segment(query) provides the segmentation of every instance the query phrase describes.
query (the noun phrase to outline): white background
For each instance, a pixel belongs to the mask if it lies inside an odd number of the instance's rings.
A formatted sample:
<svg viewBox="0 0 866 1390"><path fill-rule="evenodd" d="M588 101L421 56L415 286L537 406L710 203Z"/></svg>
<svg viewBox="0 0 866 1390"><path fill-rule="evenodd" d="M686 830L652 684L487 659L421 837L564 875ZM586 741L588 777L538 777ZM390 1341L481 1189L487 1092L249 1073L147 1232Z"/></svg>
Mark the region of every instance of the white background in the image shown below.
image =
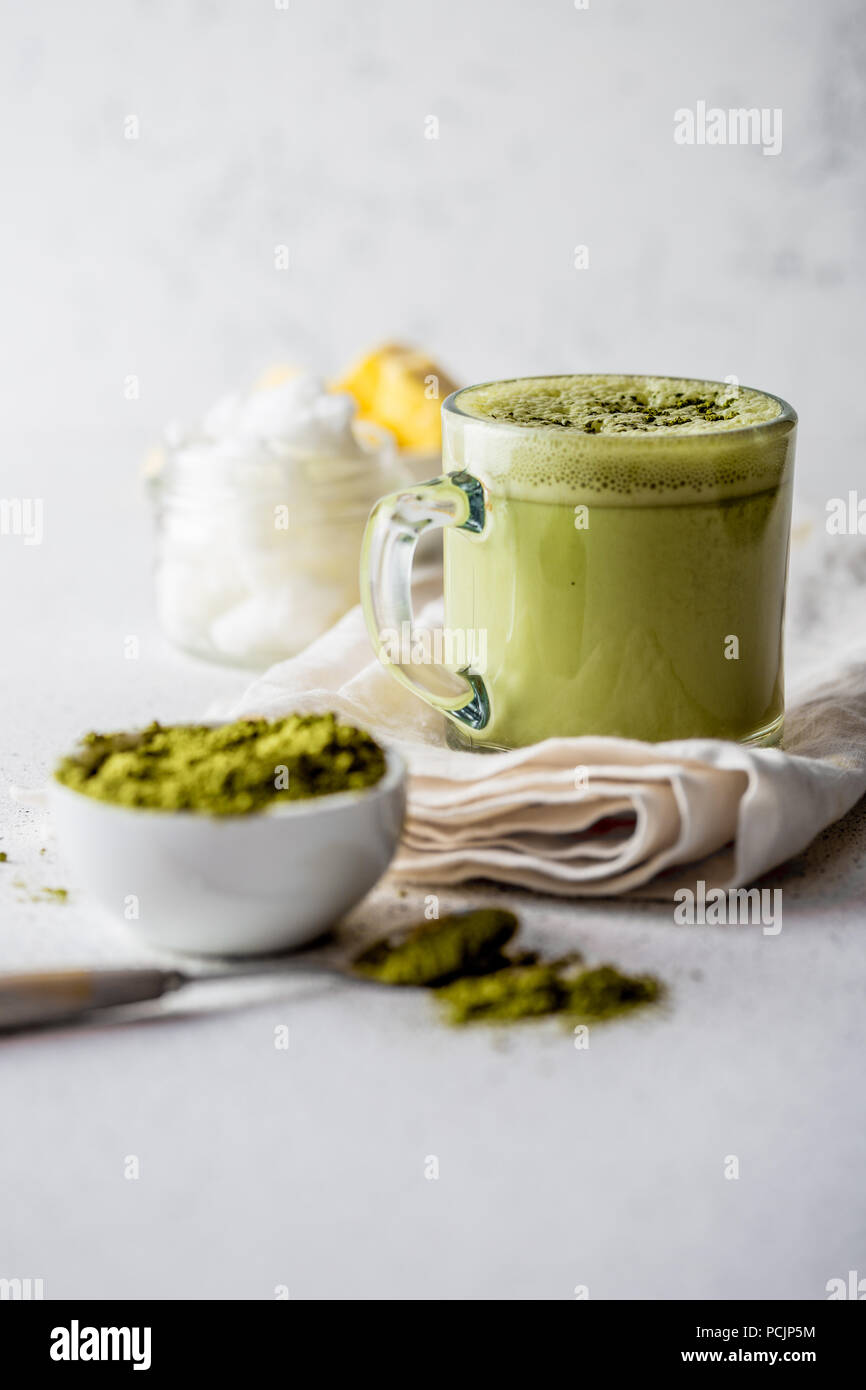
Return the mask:
<svg viewBox="0 0 866 1390"><path fill-rule="evenodd" d="M0 496L45 499L44 545L1 538L0 811L0 956L7 967L133 957L94 914L35 812L15 809L7 783L41 784L56 754L84 729L199 715L212 699L240 692L244 679L172 653L153 624L148 516L136 479L141 455L168 418L187 417L277 359L334 371L378 338L405 337L431 349L462 382L524 372L619 369L734 376L787 397L801 413L800 487L817 502L862 483L864 26L856 3L592 0L586 12L563 0L440 0L440 4L291 0L284 12L267 1L55 4L7 7L0 79L3 164ZM822 1297L827 1279L866 1269L862 1193L864 1134L852 1117L862 1088L864 816L856 812L783 873L786 927L777 938L742 929L677 930L662 906L517 903L536 939L660 973L672 987L666 1014L599 1031L585 1055L555 1025L497 1040L442 1030L427 999L344 988L232 1012L182 1018L120 1030L55 1034L0 1043L0 1277L43 1277L48 1295L269 1298L281 1283L296 1297L566 1298L582 1283L594 1297ZM783 108L783 152L674 145L673 111L696 104ZM419 903L382 894L365 909L367 925L418 914ZM31 902L43 885L70 887L67 906ZM289 1053L273 1049L274 1026L290 1023ZM142 1178L124 1180L125 1156L139 1156ZM274 247L289 246L290 270L274 269ZM575 245L589 246L589 270L573 268ZM442 1164L438 1183L423 1178L428 1154ZM742 1163L738 1182L722 1176L729 1154ZM127 116L139 117L140 139L123 138ZM123 659L127 636L139 639L139 660ZM439 118L439 140L424 139L427 116ZM139 399L124 398L127 376L139 377Z"/></svg>
<svg viewBox="0 0 866 1390"><path fill-rule="evenodd" d="M190 415L276 358L334 371L381 337L406 337L432 349L461 381L541 371L634 370L736 377L792 400L802 416L801 477L821 490L847 483L862 421L858 335L864 315L866 205L862 157L866 31L857 0L658 0L592 0L586 11L565 0L442 0L432 3L271 0L91 0L72 6L56 2L7 10L2 59L4 173L2 382L9 420L62 426L118 424L134 440L149 438L168 418ZM723 108L782 108L783 152L765 157L760 148L674 144L674 112L700 101ZM589 247L589 270L574 269L574 246ZM139 376L140 400L123 398L127 375ZM277 245L289 246L290 269L274 270ZM139 139L124 139L126 117L138 117ZM439 139L424 138L429 114L439 121Z"/></svg>

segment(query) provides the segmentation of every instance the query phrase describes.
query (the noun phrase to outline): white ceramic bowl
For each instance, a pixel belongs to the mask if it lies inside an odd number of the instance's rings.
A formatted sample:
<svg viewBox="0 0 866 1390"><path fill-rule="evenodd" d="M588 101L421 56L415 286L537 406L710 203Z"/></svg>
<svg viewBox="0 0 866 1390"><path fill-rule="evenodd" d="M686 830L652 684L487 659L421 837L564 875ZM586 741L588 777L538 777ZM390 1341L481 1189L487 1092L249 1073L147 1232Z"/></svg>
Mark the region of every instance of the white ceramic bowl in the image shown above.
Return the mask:
<svg viewBox="0 0 866 1390"><path fill-rule="evenodd" d="M401 757L388 748L386 774L371 788L298 801L249 815L227 817L123 807L92 798L52 781L49 793L62 854L85 887L120 926L132 929L153 948L204 955L258 955L288 950L311 941L332 926L370 890L386 870L396 850L405 813L405 766Z"/></svg>

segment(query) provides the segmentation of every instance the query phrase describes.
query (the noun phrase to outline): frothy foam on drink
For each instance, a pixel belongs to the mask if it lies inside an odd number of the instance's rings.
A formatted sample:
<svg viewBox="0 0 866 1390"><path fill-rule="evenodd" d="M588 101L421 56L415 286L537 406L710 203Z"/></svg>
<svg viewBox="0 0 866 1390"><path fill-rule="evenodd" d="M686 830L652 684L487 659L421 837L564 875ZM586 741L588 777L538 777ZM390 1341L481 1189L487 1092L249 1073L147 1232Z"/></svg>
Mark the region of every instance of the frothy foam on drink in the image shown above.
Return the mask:
<svg viewBox="0 0 866 1390"><path fill-rule="evenodd" d="M614 375L590 375L517 379L468 388L457 394L453 408L445 411L446 449L449 467L480 470L495 489L513 497L564 502L585 499L608 505L659 504L747 495L779 484L783 477L794 420L777 399L753 389L693 379Z"/></svg>
<svg viewBox="0 0 866 1390"><path fill-rule="evenodd" d="M471 388L460 394L460 409L476 415L524 427L622 435L661 433L693 434L738 429L772 419L780 413L779 402L752 389L711 382L668 378L613 376L568 376L528 379Z"/></svg>

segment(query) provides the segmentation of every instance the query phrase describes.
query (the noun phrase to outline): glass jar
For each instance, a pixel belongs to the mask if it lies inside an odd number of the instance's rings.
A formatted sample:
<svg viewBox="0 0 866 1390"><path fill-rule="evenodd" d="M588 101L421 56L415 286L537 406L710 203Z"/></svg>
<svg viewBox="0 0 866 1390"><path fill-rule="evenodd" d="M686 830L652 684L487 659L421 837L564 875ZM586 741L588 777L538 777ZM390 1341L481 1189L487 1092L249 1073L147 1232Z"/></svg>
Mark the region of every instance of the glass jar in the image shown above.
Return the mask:
<svg viewBox="0 0 866 1390"><path fill-rule="evenodd" d="M405 486L408 480L388 433L366 422L354 422L349 439L336 451L281 441L184 439L166 448L151 486L157 521L156 591L159 620L167 636L182 649L213 660L260 669L298 653L358 602L358 572L361 541L370 509L382 492Z"/></svg>

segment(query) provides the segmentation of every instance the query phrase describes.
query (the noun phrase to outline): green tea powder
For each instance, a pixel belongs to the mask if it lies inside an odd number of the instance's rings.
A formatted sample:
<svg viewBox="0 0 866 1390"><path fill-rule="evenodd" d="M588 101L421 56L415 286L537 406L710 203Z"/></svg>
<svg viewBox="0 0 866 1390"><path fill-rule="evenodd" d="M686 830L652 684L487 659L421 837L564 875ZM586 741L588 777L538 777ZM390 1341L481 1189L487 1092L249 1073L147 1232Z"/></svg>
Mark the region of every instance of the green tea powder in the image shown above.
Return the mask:
<svg viewBox="0 0 866 1390"><path fill-rule="evenodd" d="M191 811L216 816L242 815L265 810L274 805L371 787L383 777L386 767L385 753L370 735L327 714L323 715L290 715L279 720L243 719L216 727L201 725L163 726L155 722L140 732L88 733L77 751L61 761L54 775L61 784L94 798L123 806L168 811Z"/></svg>
<svg viewBox="0 0 866 1390"><path fill-rule="evenodd" d="M659 981L650 976L630 976L607 964L586 968L578 952L552 961L539 960L535 953L507 951L519 924L515 914L502 909L482 908L419 923L398 936L384 937L367 946L353 961L354 972L385 985L426 987L432 989L449 1023L460 1025L475 1022L506 1023L561 1014L571 1021L601 1022L658 1000L664 991Z"/></svg>
<svg viewBox="0 0 866 1390"><path fill-rule="evenodd" d="M509 911L490 908L446 917L432 923L425 921L397 939L380 939L355 958L353 967L357 973L384 984L414 986L438 986L462 976L487 973L509 963L501 950L517 930L517 917Z"/></svg>

